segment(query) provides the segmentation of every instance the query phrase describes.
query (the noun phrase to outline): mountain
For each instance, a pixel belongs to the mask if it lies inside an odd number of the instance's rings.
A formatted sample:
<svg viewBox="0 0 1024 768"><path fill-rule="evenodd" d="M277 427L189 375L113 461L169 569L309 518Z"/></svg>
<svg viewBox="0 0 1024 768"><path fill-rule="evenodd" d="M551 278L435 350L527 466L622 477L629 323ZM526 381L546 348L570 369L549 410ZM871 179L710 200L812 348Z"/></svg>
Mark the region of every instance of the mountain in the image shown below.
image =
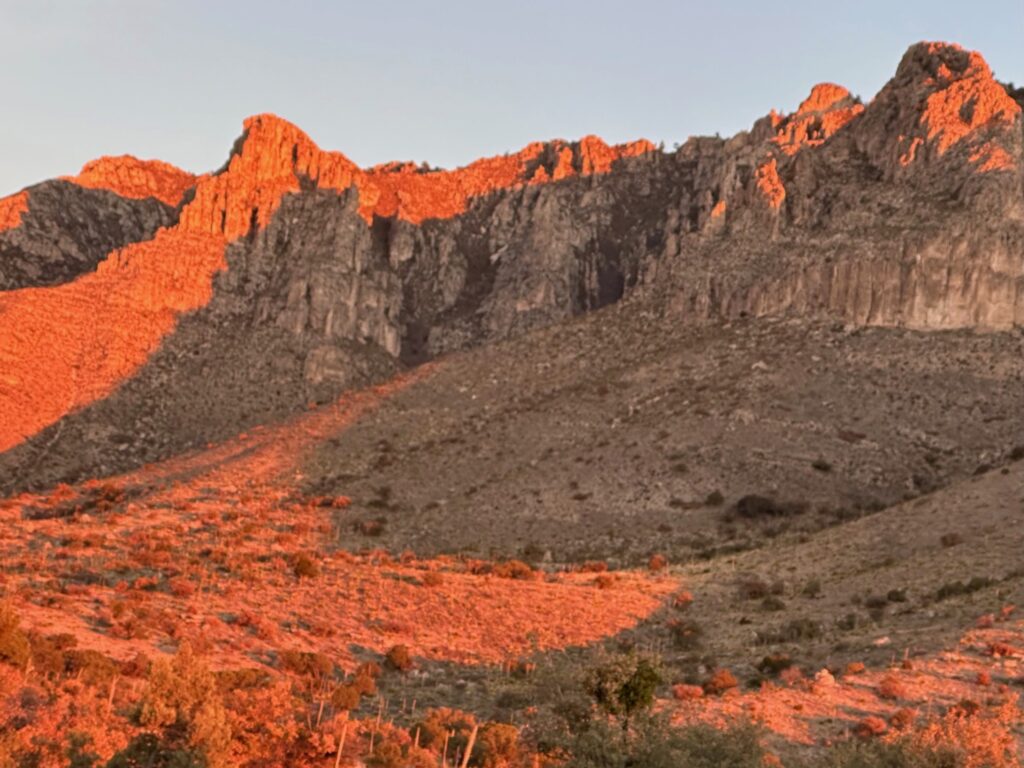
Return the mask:
<svg viewBox="0 0 1024 768"><path fill-rule="evenodd" d="M362 170L340 153L324 152L296 127L268 114L249 119L224 168L198 178L159 163L112 157L88 164L77 177L37 185L3 201L0 267L3 380L0 395L6 468L26 467L76 435L68 449L84 460L66 476L121 468L225 436L449 352L511 337L626 299L636 298L685 323L750 316L832 317L848 324L932 329L1017 327L1024 317L1021 94L997 82L981 56L952 45L921 43L908 50L891 80L867 106L833 84L818 85L792 115L772 113L732 139L693 138L670 154L643 141L612 148L592 136L575 143L554 141L448 172L398 163ZM115 457L90 458L80 439L89 433L118 437Z"/></svg>
<svg viewBox="0 0 1024 768"><path fill-rule="evenodd" d="M576 674L607 652L655 652L665 665L658 710L683 723L757 715L779 754L930 718L922 733L1018 768L1020 713L1013 701L1024 630L1011 605L1023 599L1017 523L1024 444L1024 90L997 81L981 55L947 43L916 43L902 58L892 79L867 103L835 83L817 84L791 114L772 111L732 138L693 137L670 152L642 140L612 147L596 137L542 142L450 171L402 162L363 168L273 114L248 117L222 168L199 175L131 156L104 158L0 200L0 493L0 591L0 684L20 693L0 701L0 757L58 765L71 753L49 731L87 734L103 760L157 736L175 749L202 748L206 765L318 765L341 760L350 709L356 760L383 737L407 762L423 742L431 766L442 759L415 707L456 707L517 727L545 709L551 690L535 667ZM186 684L202 686L214 709L179 708L163 720L152 696ZM516 733L480 730L487 750L518 742ZM471 752L465 719L441 729ZM370 689L360 674L386 658L390 667ZM747 690L717 687L726 668L742 676ZM147 661L176 651L172 668Z"/></svg>

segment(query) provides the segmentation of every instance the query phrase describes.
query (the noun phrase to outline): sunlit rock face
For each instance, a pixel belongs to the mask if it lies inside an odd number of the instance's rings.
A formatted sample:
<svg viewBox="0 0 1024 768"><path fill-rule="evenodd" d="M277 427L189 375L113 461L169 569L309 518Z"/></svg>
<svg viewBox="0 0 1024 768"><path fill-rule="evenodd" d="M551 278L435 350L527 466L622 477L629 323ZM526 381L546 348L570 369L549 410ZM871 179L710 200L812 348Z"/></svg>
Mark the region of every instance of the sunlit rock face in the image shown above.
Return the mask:
<svg viewBox="0 0 1024 768"><path fill-rule="evenodd" d="M198 177L159 162L123 157L90 162L77 177L42 184L0 201L0 410L0 451L17 446L67 417L88 421L92 403L132 395L130 411L180 396L182 409L223 407L247 398L257 405L216 428L222 434L455 350L506 339L628 298L686 322L761 315L830 316L847 323L932 328L1006 329L1024 323L1024 209L1021 98L998 82L981 56L947 44L921 43L908 50L891 81L867 104L834 83L817 84L793 114L770 113L733 138L692 138L670 154L642 141L612 147L595 137L543 143L448 171L401 162L362 169L342 154L322 150L296 126L270 114L248 118L224 168Z"/></svg>

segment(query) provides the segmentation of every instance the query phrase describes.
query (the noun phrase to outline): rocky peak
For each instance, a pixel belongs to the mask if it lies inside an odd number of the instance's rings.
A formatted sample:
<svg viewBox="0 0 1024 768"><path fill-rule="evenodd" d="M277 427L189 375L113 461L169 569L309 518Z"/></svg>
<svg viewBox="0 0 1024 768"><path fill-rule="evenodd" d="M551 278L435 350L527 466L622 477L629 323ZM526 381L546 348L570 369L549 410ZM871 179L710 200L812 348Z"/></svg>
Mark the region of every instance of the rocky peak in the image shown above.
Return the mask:
<svg viewBox="0 0 1024 768"><path fill-rule="evenodd" d="M796 112L787 116L780 116L773 112L771 116L775 136L771 139L785 154L792 155L805 147L821 145L841 128L863 113L865 107L851 96L847 88L831 83L815 85L810 94L799 106Z"/></svg>
<svg viewBox="0 0 1024 768"><path fill-rule="evenodd" d="M172 207L176 207L181 201L186 191L195 185L197 179L194 175L165 162L154 160L141 160L131 155L101 157L85 164L78 175L64 179L83 187L93 189L105 189L126 198L141 199L152 197Z"/></svg>
<svg viewBox="0 0 1024 768"><path fill-rule="evenodd" d="M883 88L867 110L868 114L860 127L859 144L888 178L908 178L937 162L948 160L968 171L983 173L1018 170L1021 156L1020 106L994 77L990 67L980 53L966 50L955 44L923 42L911 47L902 58L895 75Z"/></svg>

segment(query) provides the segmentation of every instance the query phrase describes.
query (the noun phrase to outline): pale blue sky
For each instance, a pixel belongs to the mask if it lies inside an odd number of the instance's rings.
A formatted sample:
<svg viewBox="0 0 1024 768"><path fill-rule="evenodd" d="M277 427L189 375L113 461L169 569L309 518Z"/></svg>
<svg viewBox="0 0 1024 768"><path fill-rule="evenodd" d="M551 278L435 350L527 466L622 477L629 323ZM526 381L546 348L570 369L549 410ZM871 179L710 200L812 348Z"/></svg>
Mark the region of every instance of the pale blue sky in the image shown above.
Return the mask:
<svg viewBox="0 0 1024 768"><path fill-rule="evenodd" d="M270 110L300 125L324 148L341 150L362 165L401 159L450 166L520 148L531 140L598 134L612 142L644 137L670 145L694 134L732 134L772 108L792 110L816 81L836 81L869 99L893 72L907 45L922 39L952 40L983 52L1001 80L1024 81L1024 0L957 2L946 0L719 2L481 0L356 2L185 0L0 0L0 63L3 118L0 122L0 195L53 176L76 172L84 162L99 155L128 153L163 159L192 171L213 170L224 161L246 115Z"/></svg>

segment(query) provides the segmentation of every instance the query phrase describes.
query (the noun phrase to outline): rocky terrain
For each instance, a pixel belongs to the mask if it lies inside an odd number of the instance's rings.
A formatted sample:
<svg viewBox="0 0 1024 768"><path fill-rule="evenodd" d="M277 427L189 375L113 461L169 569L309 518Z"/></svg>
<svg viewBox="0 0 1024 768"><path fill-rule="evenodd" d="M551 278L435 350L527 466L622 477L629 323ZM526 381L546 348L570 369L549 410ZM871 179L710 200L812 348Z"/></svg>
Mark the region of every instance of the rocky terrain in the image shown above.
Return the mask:
<svg viewBox="0 0 1024 768"><path fill-rule="evenodd" d="M196 176L158 161L108 157L0 200L0 627L0 765L337 765L364 760L386 766L449 764L448 741L487 768L581 758L585 748L548 745L544 719L586 710L621 724L628 749L631 714L604 701L561 700L621 664L657 664L650 720L714 741L693 724L758 723L749 753L713 765L800 765L837 741L913 749L953 746L963 766L1020 768L1023 629L1013 610L1021 595L1024 422L1024 92L997 80L980 54L942 43L916 43L901 59L891 80L867 103L837 84L818 84L792 113L771 112L732 138L693 137L669 152L642 140L612 147L596 137L545 142L449 171L405 162L362 168L272 114L248 118L222 169Z"/></svg>

